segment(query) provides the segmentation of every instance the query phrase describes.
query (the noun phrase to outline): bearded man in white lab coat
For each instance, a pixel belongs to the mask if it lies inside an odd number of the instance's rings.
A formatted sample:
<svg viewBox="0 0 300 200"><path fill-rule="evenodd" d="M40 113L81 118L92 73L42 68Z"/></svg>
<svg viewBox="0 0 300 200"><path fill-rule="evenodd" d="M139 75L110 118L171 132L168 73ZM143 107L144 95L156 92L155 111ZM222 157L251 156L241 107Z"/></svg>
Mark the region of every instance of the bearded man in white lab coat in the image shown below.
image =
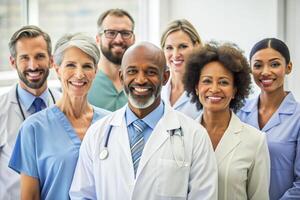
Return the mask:
<svg viewBox="0 0 300 200"><path fill-rule="evenodd" d="M132 46L125 52L122 62L120 73L125 92L128 97L128 105L95 123L88 131L81 146L79 158L70 192L71 199L126 200L153 200L172 199L181 200L185 199L204 200L217 199L217 166L210 140L204 128L188 117L164 104L160 95L161 88L167 81L170 74L166 66L166 61L162 50L150 43L144 42Z"/></svg>

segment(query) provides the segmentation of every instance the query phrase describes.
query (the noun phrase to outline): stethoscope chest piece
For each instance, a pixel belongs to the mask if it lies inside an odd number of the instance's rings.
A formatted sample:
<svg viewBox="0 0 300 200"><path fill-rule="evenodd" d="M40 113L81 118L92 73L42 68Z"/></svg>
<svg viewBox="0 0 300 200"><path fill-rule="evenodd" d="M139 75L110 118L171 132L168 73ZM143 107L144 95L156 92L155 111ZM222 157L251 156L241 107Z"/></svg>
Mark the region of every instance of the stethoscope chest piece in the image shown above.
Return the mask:
<svg viewBox="0 0 300 200"><path fill-rule="evenodd" d="M104 148L100 153L100 157L99 155L100 159L100 160L104 160L108 157L109 153L107 148Z"/></svg>

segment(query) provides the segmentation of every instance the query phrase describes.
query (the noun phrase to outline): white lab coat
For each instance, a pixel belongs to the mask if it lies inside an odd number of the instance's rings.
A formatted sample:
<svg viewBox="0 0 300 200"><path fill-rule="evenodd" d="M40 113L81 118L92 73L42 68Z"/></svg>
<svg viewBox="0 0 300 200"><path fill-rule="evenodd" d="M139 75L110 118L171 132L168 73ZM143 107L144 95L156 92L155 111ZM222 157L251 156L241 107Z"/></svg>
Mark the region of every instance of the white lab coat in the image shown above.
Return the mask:
<svg viewBox="0 0 300 200"><path fill-rule="evenodd" d="M240 120L232 111L230 121L227 128L215 150L216 157L218 165L218 193L219 197L218 200L244 199L253 200L269 200L269 195L270 165L269 153L265 137L263 133L257 129L240 121ZM196 121L201 122L202 115Z"/></svg>
<svg viewBox="0 0 300 200"><path fill-rule="evenodd" d="M166 105L164 115L160 120L150 136L144 148L135 179L125 117L125 107L102 119L94 124L88 131L82 143L78 161L70 192L71 199L126 200L150 200L177 199L175 200L192 199L196 200L203 199L208 200L213 199L217 199L217 168L216 161L210 140L204 128L198 123L179 112L174 110ZM106 136L105 133L110 124L113 126L108 144L109 155L106 160L100 160L99 156L104 144ZM181 127L183 135L184 146L182 146L182 141L178 135L170 137L168 130L177 129ZM174 139L173 145L169 139Z"/></svg>
<svg viewBox="0 0 300 200"><path fill-rule="evenodd" d="M0 199L13 200L20 199L20 175L8 167L8 163L13 149L18 131L23 119L16 97L16 85L13 85L9 92L4 94L0 96L0 158ZM56 100L60 97L60 93L54 90L51 90ZM24 114L27 118L30 115L22 105ZM51 95L49 95L49 105L53 104L53 101Z"/></svg>

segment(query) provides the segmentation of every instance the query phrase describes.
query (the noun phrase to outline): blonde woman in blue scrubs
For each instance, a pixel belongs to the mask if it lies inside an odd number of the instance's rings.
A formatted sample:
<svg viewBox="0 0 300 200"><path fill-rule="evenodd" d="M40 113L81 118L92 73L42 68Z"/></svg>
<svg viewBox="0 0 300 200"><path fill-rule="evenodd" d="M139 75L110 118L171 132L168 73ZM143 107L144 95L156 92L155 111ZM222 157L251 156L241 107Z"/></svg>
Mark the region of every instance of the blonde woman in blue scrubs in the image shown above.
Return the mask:
<svg viewBox="0 0 300 200"><path fill-rule="evenodd" d="M197 108L195 103L191 103L190 100L191 99L184 90L183 77L185 70L187 61L189 56L194 50L203 46L199 35L197 31L192 24L188 20L183 19L172 21L166 28L163 33L161 39L161 46L164 52L171 75L168 82L162 89L161 96L165 103L175 109L194 119L199 116L200 112Z"/></svg>
<svg viewBox="0 0 300 200"><path fill-rule="evenodd" d="M286 75L290 74L292 70L292 64L290 60L290 55L289 50L286 44L280 40L275 38L266 38L255 44L250 53L250 62L252 70L252 74L255 81L261 91L258 97L247 101L245 105L238 114L241 120L253 126L266 133L270 153L271 163L271 178L269 194L271 200L300 199L300 105L295 99L291 91L284 91L284 82Z"/></svg>

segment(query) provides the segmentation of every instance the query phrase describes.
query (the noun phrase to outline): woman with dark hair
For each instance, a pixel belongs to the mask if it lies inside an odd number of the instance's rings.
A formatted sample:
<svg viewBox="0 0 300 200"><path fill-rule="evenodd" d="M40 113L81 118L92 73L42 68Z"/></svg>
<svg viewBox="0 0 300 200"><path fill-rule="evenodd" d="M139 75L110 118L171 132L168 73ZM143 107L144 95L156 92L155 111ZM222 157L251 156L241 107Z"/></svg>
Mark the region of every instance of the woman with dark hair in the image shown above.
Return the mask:
<svg viewBox="0 0 300 200"><path fill-rule="evenodd" d="M242 105L243 100L248 96L250 89L250 69L247 60L237 46L228 43L224 44L210 43L190 57L184 77L185 88L192 101L196 103L198 109L203 109L203 113L196 120L206 128L214 148L218 164L218 200L232 199L247 200L245 199L260 200L268 200L269 198L267 191L269 187L269 156L265 136L258 130L240 121L234 112L238 110Z"/></svg>
<svg viewBox="0 0 300 200"><path fill-rule="evenodd" d="M267 140L270 153L271 165L271 177L269 194L271 200L286 199L300 199L300 105L295 99L292 93L284 90L284 81L287 74L291 73L292 65L290 58L289 50L286 44L280 40L275 38L266 38L255 44L250 53L250 63L253 77L255 82L261 90L260 94L255 98L246 102L245 106L239 111L238 115L241 120L253 126L266 133Z"/></svg>

